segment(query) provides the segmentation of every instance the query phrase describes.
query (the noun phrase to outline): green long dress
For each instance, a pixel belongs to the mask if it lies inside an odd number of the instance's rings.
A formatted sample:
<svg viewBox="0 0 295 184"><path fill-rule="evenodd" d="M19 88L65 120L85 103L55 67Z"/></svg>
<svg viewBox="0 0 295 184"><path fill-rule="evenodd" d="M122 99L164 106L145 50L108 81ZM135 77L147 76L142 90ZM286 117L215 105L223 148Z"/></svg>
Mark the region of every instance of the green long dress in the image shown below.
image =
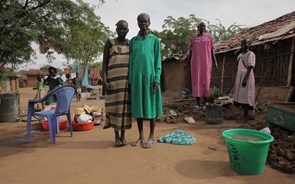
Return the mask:
<svg viewBox="0 0 295 184"><path fill-rule="evenodd" d="M163 115L162 104L162 99L160 85L158 85L158 89L155 94L151 83L155 82L160 83L160 77L162 68L161 63L160 42L158 38L152 34L148 34L143 40L139 35L132 38L130 42L130 52L129 75L129 84L131 84L131 114L133 118L139 118L150 119L158 117Z"/></svg>

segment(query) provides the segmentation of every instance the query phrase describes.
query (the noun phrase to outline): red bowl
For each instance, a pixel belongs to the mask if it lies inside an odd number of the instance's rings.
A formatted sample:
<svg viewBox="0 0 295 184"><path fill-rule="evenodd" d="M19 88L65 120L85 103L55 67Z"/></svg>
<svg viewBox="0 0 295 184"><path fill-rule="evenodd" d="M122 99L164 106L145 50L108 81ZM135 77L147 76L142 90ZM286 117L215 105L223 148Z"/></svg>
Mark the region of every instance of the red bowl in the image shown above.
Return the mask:
<svg viewBox="0 0 295 184"><path fill-rule="evenodd" d="M90 121L92 122L79 123L75 122L72 123L73 129L73 130L78 131L83 131L92 129L94 125L94 121Z"/></svg>
<svg viewBox="0 0 295 184"><path fill-rule="evenodd" d="M64 121L60 121L59 124L59 129L61 130L66 128L68 121L66 120L62 120ZM42 120L42 129L46 131L50 130L49 129L48 125L48 121L46 120Z"/></svg>

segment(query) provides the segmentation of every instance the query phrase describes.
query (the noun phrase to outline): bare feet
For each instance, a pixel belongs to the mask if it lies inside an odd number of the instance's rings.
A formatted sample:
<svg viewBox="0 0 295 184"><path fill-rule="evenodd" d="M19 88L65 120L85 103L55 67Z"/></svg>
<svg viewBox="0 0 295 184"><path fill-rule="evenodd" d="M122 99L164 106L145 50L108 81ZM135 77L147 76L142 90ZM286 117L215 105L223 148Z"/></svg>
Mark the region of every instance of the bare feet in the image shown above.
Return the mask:
<svg viewBox="0 0 295 184"><path fill-rule="evenodd" d="M122 141L121 143L120 139L115 139L115 143L114 146L117 147L121 147L122 145Z"/></svg>
<svg viewBox="0 0 295 184"><path fill-rule="evenodd" d="M121 146L126 146L128 144L126 140L121 138L120 140L121 142Z"/></svg>
<svg viewBox="0 0 295 184"><path fill-rule="evenodd" d="M137 141L131 143L131 146L138 146L142 144L143 142L143 140L142 139L138 139Z"/></svg>

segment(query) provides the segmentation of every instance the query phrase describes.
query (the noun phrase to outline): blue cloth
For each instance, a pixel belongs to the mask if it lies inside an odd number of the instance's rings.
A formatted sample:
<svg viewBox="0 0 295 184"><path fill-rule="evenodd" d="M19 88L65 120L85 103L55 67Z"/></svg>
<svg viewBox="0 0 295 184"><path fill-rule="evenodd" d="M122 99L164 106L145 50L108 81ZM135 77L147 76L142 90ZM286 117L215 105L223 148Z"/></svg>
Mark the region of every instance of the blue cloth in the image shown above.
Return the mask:
<svg viewBox="0 0 295 184"><path fill-rule="evenodd" d="M88 88L95 89L99 89L99 86L94 86L89 84L88 77L88 65L86 65L84 72L84 74L82 80L82 86L86 86Z"/></svg>
<svg viewBox="0 0 295 184"><path fill-rule="evenodd" d="M158 142L163 143L169 143L181 145L191 145L195 143L196 142L196 138L192 135L185 132L181 130L176 130L163 136L158 139Z"/></svg>

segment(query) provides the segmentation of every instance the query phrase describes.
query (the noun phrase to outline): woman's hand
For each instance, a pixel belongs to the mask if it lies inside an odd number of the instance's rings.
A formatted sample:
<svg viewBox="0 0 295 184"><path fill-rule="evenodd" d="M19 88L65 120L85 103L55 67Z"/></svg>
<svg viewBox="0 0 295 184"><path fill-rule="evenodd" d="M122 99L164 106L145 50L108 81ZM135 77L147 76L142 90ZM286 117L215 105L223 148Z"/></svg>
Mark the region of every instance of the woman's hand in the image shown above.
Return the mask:
<svg viewBox="0 0 295 184"><path fill-rule="evenodd" d="M103 80L103 84L107 93L111 92L110 91L110 88L108 82L105 80Z"/></svg>
<svg viewBox="0 0 295 184"><path fill-rule="evenodd" d="M158 85L160 85L156 82L153 82L152 85L154 92L154 94L156 94L158 89Z"/></svg>
<svg viewBox="0 0 295 184"><path fill-rule="evenodd" d="M247 83L247 80L244 79L242 82L242 87L246 87Z"/></svg>

